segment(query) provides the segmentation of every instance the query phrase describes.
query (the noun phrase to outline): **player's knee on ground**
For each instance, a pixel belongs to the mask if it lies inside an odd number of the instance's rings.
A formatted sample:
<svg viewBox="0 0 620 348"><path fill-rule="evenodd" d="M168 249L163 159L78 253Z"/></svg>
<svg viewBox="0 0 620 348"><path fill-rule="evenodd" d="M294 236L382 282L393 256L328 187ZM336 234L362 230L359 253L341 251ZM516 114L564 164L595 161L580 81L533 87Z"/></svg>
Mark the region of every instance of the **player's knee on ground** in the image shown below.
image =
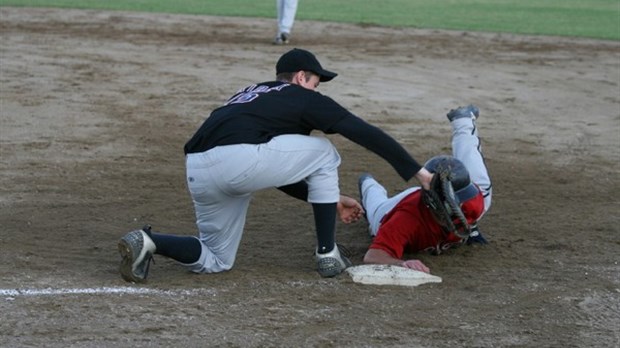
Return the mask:
<svg viewBox="0 0 620 348"><path fill-rule="evenodd" d="M192 264L184 264L185 267L192 272L197 273L215 273L227 271L233 268L235 260L236 255L230 255L227 257L219 257L212 252L203 244L202 247L202 252L200 257L198 261Z"/></svg>

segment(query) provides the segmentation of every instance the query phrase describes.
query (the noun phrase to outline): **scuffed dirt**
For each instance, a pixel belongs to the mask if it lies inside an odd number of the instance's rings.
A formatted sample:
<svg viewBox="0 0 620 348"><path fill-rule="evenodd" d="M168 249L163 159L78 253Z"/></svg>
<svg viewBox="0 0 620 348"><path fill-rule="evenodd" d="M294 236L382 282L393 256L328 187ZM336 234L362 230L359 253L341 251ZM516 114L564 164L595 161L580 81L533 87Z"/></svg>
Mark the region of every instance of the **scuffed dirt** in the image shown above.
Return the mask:
<svg viewBox="0 0 620 348"><path fill-rule="evenodd" d="M0 290L0 345L8 347L216 346L237 347L611 347L620 345L619 187L620 159L620 44L610 41L374 27L303 21L296 23L292 46L280 47L269 44L276 24L270 19L237 18L0 7ZM315 272L313 222L310 207L272 189L257 194L251 206L246 230L234 270L220 275L193 275L170 261L157 256L146 286L126 284L118 274L117 240L128 231L150 222L157 231L195 235L192 206L184 184L183 145L212 109L246 84L273 78L276 59L294 45L314 51L325 66L341 75L318 89L399 139L419 161L449 150L448 109L473 102L481 108L480 131L495 190L492 209L480 225L491 243L485 247L462 247L440 256L418 255L443 282L414 288L355 284L346 275L324 280ZM330 136L342 154L341 191L357 197L356 178L361 171L370 171L394 194L407 186L379 157L340 137ZM370 241L363 223L338 226L337 240L354 251L353 262L359 263ZM95 289L127 287L154 291L113 294L27 295L26 289Z"/></svg>

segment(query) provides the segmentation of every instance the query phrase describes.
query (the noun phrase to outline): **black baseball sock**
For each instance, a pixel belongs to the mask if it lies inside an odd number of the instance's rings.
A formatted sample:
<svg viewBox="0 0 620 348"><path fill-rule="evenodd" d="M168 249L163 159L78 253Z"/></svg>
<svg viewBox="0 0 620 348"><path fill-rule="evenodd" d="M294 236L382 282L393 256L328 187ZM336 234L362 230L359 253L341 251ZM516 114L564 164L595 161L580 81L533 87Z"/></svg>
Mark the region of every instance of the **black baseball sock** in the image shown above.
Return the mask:
<svg viewBox="0 0 620 348"><path fill-rule="evenodd" d="M337 203L329 203L325 204L313 203L312 206L313 207L316 230L318 251L320 253L326 253L333 250L335 243L335 230L337 210Z"/></svg>
<svg viewBox="0 0 620 348"><path fill-rule="evenodd" d="M202 250L201 242L197 238L188 236L180 236L154 233L150 233L151 238L155 244L156 250L155 254L159 254L168 257L185 264L191 264L196 262L199 260Z"/></svg>

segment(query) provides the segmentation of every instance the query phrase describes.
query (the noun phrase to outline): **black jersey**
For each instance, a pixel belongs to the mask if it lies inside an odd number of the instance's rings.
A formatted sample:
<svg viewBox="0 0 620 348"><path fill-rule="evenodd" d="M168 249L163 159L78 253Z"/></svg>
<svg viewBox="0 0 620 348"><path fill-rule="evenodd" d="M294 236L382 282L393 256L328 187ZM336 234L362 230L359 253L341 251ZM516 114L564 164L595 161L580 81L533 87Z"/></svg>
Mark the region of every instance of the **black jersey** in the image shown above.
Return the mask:
<svg viewBox="0 0 620 348"><path fill-rule="evenodd" d="M249 86L239 91L227 101L225 105L214 110L184 147L186 154L206 151L217 146L237 144L257 144L266 143L276 136L287 134L309 135L314 129L329 134L339 134L379 155L391 164L403 179L408 180L421 169L420 165L415 161L401 145L378 128L369 124L347 110L332 99L319 93L294 84L272 81Z"/></svg>

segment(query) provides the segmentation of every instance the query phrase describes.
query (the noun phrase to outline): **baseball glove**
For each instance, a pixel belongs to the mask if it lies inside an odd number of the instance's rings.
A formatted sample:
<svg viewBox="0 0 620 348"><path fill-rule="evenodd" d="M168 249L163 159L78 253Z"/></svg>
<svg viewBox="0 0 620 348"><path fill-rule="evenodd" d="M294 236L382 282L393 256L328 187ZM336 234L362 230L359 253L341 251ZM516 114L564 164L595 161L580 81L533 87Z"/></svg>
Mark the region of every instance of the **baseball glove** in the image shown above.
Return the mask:
<svg viewBox="0 0 620 348"><path fill-rule="evenodd" d="M470 227L462 210L456 198L455 192L450 179L451 173L450 169L445 167L438 170L434 176L429 190L423 190L423 198L424 202L446 233L453 233L462 238L468 238L471 232Z"/></svg>

